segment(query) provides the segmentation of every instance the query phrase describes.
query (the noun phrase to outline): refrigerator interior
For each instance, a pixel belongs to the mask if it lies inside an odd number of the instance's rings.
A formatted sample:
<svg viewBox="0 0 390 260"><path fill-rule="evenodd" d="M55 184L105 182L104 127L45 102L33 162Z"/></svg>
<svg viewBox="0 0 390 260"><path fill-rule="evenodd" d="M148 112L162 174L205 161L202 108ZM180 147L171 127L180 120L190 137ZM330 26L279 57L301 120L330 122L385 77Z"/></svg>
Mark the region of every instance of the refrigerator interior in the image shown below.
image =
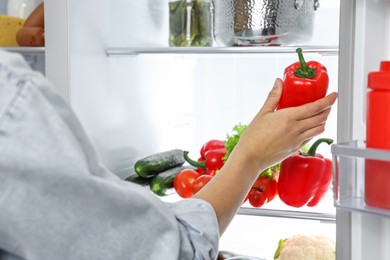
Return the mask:
<svg viewBox="0 0 390 260"><path fill-rule="evenodd" d="M167 52L112 56L107 55L107 49L113 47L136 48L148 48L167 47L168 39L167 1L156 0L112 1L105 0L85 1L70 0L66 1L54 0L45 3L47 34L52 36L46 40L46 65L49 78L72 106L90 137L104 165L122 178L126 176L136 159L150 154L175 148L190 150L190 156L196 157L202 144L209 139L224 139L236 123L247 124L260 108L272 86L276 77L282 77L284 68L297 60L296 53L219 53L199 54L195 53L183 54ZM271 259L280 239L296 234L324 235L335 239L335 221L311 220L287 217L262 217L239 214L221 239L220 249L263 258ZM319 46L338 47L339 2L335 0L322 0L316 15L314 34L312 40L302 47ZM306 52L306 60L318 60L328 68L330 80L329 92L338 90L338 53L318 52ZM303 212L317 212L335 215L331 191L321 204L311 209L301 208ZM329 117L325 132L321 136L337 139L337 105ZM269 208L296 211L276 200L268 204ZM318 151L330 158L330 148L322 144Z"/></svg>
<svg viewBox="0 0 390 260"><path fill-rule="evenodd" d="M68 1L68 31L69 53L66 63L69 84L62 91L73 107L90 135L105 165L110 169L117 172L126 165L130 165L137 157L177 147L189 149L191 153L198 152L198 147L209 138L224 138L236 123L248 123L261 106L273 84L276 77L283 77L284 68L298 59L296 53L270 54L265 53L253 54L174 54L168 53L124 55L117 57L106 56L106 49L112 47L136 47L151 48L167 46L167 2L150 0L148 1L117 1L113 3L106 1L97 1L94 7L75 1ZM323 0L317 14L316 26L311 45L338 47L338 0ZM308 52L305 56L307 60L316 59L327 65L330 76L330 91L337 91L337 79L338 55ZM326 136L336 139L336 106L328 124ZM52 46L47 46L47 52L52 52ZM61 87L64 82L57 82L56 87ZM58 69L61 62L58 58L56 64Z"/></svg>

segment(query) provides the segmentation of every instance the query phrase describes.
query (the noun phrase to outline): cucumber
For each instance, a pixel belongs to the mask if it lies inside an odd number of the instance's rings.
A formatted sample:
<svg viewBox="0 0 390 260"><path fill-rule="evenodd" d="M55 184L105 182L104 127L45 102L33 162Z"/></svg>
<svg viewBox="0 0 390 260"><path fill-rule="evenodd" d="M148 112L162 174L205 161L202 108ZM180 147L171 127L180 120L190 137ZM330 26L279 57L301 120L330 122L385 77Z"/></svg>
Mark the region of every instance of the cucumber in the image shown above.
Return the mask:
<svg viewBox="0 0 390 260"><path fill-rule="evenodd" d="M174 180L175 178L182 170L187 169L194 169L193 167L189 166L179 166L172 168L160 173L153 177L150 183L150 188L153 192L159 196L166 196L171 194L174 193L173 186L174 188Z"/></svg>
<svg viewBox="0 0 390 260"><path fill-rule="evenodd" d="M159 173L172 168L183 165L185 161L183 154L183 150L177 149L167 151L153 154L149 156L143 158L139 160L135 163L134 168L137 174L142 177L147 178L153 177Z"/></svg>
<svg viewBox="0 0 390 260"><path fill-rule="evenodd" d="M134 170L129 176L125 178L125 181L128 181L133 183L138 184L142 186L146 186L150 185L152 178L145 178L138 175Z"/></svg>

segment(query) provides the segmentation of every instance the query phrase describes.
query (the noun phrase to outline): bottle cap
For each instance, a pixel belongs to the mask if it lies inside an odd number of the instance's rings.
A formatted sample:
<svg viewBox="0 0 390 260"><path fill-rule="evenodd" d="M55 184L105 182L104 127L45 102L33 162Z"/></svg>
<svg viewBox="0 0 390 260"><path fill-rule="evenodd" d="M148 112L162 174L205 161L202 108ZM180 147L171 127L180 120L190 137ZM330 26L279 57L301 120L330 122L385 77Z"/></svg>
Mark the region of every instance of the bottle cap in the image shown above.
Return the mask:
<svg viewBox="0 0 390 260"><path fill-rule="evenodd" d="M368 88L379 90L390 90L390 61L381 61L380 66L380 70L375 72L370 72L368 75Z"/></svg>

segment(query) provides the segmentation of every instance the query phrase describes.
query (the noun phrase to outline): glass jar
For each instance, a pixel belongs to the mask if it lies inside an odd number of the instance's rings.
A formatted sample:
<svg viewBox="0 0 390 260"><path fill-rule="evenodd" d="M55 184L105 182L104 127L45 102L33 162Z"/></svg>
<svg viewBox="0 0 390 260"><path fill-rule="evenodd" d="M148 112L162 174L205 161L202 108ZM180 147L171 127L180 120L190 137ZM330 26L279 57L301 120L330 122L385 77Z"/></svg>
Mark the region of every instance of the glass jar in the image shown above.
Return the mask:
<svg viewBox="0 0 390 260"><path fill-rule="evenodd" d="M198 47L211 46L213 45L212 24L213 19L212 16L212 0L170 0L169 5L169 46L173 47L177 46L182 47Z"/></svg>

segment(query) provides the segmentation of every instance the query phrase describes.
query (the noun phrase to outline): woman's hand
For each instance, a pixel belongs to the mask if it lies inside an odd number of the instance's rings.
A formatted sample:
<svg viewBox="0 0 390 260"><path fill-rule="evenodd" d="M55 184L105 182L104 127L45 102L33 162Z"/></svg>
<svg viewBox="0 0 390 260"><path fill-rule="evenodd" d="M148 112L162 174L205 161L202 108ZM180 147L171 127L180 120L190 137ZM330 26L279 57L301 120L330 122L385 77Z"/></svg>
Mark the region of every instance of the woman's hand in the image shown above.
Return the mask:
<svg viewBox="0 0 390 260"><path fill-rule="evenodd" d="M219 172L212 180L197 193L192 197L206 200L214 207L218 220L221 234L223 233L231 221L257 177L259 172L279 162L295 152L315 136L323 132L325 128L325 123L330 112L330 108L335 102L337 98L337 93L333 93L317 101L297 107L287 108L275 111L281 96L283 83L281 79L277 79L263 106L247 127L225 164Z"/></svg>
<svg viewBox="0 0 390 260"><path fill-rule="evenodd" d="M293 153L309 141L315 136L321 134L325 129L325 124L331 109L337 98L337 93L333 93L324 98L308 104L297 107L287 108L275 111L281 95L283 82L279 79L277 79L272 90L260 111L251 122L237 145L237 150L241 153L245 152L248 159L258 162L260 169L264 169L279 162Z"/></svg>

